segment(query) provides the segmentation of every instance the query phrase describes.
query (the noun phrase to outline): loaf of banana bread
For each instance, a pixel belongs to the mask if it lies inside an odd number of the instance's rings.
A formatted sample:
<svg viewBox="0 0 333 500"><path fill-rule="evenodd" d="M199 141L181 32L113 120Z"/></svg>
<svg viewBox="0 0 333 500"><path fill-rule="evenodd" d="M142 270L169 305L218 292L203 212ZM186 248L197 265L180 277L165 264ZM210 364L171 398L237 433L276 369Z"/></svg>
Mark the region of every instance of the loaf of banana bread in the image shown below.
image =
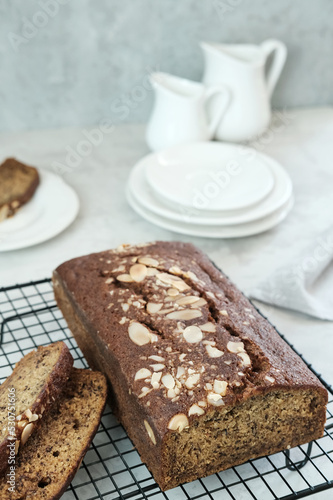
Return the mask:
<svg viewBox="0 0 333 500"><path fill-rule="evenodd" d="M116 249L74 259L59 266L53 276L56 300L90 366L105 373L110 384L113 409L160 486L164 490L264 455L302 444L322 436L326 414L327 392L315 376L268 322L230 281L204 254L192 245L175 242L158 242L137 246L124 245Z"/></svg>

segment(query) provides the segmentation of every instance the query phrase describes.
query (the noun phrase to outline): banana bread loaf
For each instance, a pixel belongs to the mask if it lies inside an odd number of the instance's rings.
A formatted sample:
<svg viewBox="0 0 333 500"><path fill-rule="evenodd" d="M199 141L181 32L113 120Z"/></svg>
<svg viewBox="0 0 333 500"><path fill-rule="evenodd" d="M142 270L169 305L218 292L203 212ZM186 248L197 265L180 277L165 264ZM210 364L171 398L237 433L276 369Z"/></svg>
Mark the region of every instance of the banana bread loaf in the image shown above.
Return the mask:
<svg viewBox="0 0 333 500"><path fill-rule="evenodd" d="M74 259L59 266L53 276L56 300L90 366L105 373L110 383L113 408L158 484L164 490L244 462L249 459L269 454L322 437L326 414L327 392L314 375L268 322L230 281L206 256L192 245L174 242L157 242L139 246L124 245L116 249Z"/></svg>

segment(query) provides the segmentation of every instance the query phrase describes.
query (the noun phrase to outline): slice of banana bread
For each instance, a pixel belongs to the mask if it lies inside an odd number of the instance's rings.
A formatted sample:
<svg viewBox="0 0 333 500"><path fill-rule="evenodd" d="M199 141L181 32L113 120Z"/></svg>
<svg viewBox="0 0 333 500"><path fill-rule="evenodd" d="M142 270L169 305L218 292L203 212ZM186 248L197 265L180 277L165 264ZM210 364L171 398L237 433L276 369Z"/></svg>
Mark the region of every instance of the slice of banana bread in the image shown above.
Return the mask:
<svg viewBox="0 0 333 500"><path fill-rule="evenodd" d="M104 375L98 372L73 368L68 382L62 396L42 422L40 427L29 440L16 460L12 475L12 482L10 473L0 479L0 500L8 500L34 499L53 500L59 499L71 482L98 429L107 398L107 383Z"/></svg>
<svg viewBox="0 0 333 500"><path fill-rule="evenodd" d="M324 429L327 391L299 357L282 339L273 327L229 280L206 256L192 245L174 242L158 242L139 246L123 246L114 251L107 251L74 259L63 264L54 272L54 289L57 302L89 364L106 373L112 387L113 408L162 489L172 488L182 483L237 465L249 459L269 454L304 443L322 436Z"/></svg>
<svg viewBox="0 0 333 500"><path fill-rule="evenodd" d="M37 169L22 163L13 158L7 158L0 166L0 222L8 217L14 215L19 208L30 200L35 192L39 183L39 175Z"/></svg>
<svg viewBox="0 0 333 500"><path fill-rule="evenodd" d="M64 389L72 369L73 359L66 344L62 342L58 342L45 347L41 346L23 357L16 365L13 372L0 387L0 474L4 473L8 466L9 459L15 450L17 454L19 448L23 446L45 416Z"/></svg>

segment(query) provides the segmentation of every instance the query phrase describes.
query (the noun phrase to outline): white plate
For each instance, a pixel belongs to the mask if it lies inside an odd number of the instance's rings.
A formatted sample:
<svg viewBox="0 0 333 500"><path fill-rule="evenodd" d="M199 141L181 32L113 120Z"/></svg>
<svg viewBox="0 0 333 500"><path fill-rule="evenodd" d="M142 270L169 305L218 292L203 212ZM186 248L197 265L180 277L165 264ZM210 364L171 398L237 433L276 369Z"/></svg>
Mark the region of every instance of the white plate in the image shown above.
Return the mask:
<svg viewBox="0 0 333 500"><path fill-rule="evenodd" d="M146 179L155 192L168 201L191 209L215 211L222 211L239 210L252 206L261 201L272 191L274 184L274 177L267 163L262 160L261 155L252 149L231 144L212 142L200 142L196 143L178 146L148 156L143 160L146 164Z"/></svg>
<svg viewBox="0 0 333 500"><path fill-rule="evenodd" d="M175 222L163 217L156 215L145 208L136 201L128 188L126 192L128 202L137 213L150 222L165 229L186 235L211 238L236 238L258 234L266 231L272 228L281 222L287 215L292 208L294 203L293 197L290 198L285 205L272 214L257 221L233 226L216 226L212 225L202 226L194 224Z"/></svg>
<svg viewBox="0 0 333 500"><path fill-rule="evenodd" d="M47 240L58 234L71 224L75 219L79 209L79 202L78 197L74 190L64 182L62 178L48 171L39 169L40 183L32 199L25 205L23 205L13 217L7 219L0 223L0 251L5 251L14 250L31 246Z"/></svg>
<svg viewBox="0 0 333 500"><path fill-rule="evenodd" d="M129 177L128 186L132 195L139 204L148 210L158 215L174 221L185 222L202 225L232 225L250 222L267 216L279 209L289 200L292 194L292 183L289 176L285 170L278 162L267 156L260 153L261 159L269 165L275 180L274 187L271 193L260 203L243 211L217 212L207 216L205 212L193 209L188 209L177 203L173 203L173 208L158 198L148 183L145 176L145 171L147 163L147 157L138 162L133 168Z"/></svg>

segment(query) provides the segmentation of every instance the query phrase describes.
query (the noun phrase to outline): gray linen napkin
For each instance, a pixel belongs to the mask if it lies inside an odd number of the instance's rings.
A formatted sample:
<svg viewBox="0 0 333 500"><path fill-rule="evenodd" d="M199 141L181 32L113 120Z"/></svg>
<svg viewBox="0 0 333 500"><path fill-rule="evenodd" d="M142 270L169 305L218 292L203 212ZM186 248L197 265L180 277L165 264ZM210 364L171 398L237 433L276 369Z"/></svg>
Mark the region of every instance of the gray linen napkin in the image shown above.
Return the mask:
<svg viewBox="0 0 333 500"><path fill-rule="evenodd" d="M292 262L274 272L268 277L249 292L250 297L261 301L267 303L301 312L325 320L333 321L333 226L332 226L320 236L315 239L313 243Z"/></svg>

